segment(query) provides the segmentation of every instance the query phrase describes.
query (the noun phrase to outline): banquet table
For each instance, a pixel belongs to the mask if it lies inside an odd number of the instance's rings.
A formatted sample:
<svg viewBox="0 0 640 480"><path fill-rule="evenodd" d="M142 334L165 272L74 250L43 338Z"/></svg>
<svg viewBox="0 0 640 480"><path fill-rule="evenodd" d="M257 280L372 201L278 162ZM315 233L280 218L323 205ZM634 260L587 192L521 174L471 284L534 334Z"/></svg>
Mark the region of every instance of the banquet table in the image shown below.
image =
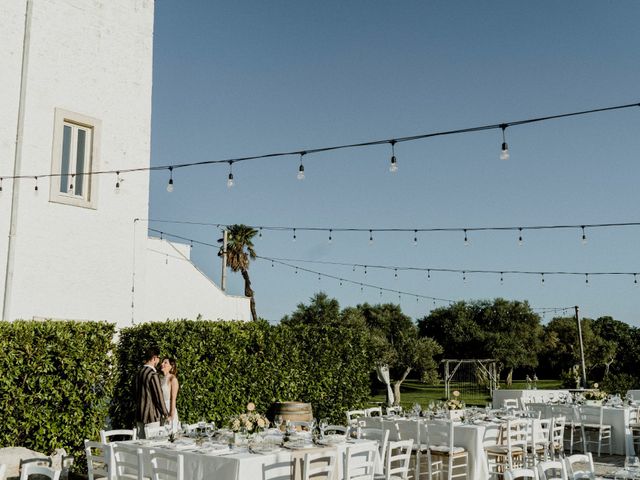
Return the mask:
<svg viewBox="0 0 640 480"><path fill-rule="evenodd" d="M501 389L493 391L493 408L501 408L505 399L517 399L521 407L523 402L525 403L544 403L553 401L566 396L570 393L570 391L561 389L555 390L539 389L512 389L506 390Z"/></svg>
<svg viewBox="0 0 640 480"><path fill-rule="evenodd" d="M633 448L630 431L628 427L630 410L629 407L613 407L605 406L603 409L603 424L611 425L612 430L611 435L611 441L612 453L618 455L624 455L628 452L633 452ZM573 405L559 405L539 403L529 403L529 409L536 411L540 411L543 418L549 418L555 416L563 415L569 419L573 416Z"/></svg>
<svg viewBox="0 0 640 480"><path fill-rule="evenodd" d="M371 443L377 445L374 440L360 440L354 439L346 442L328 446L320 446L312 445L307 448L294 449L280 448L276 451L265 453L254 453L245 447L235 447L231 449L222 445L216 445L215 449L213 444L204 444L202 449L196 449L195 444L179 443L172 444L167 441L141 440L118 442L117 444L132 450L142 449L145 477L151 472L150 454L153 449L182 454L184 459L184 478L191 480L202 480L214 478L218 480L258 480L264 478L263 472L271 468L277 468L289 472L292 480L300 478L300 467L305 453L310 452L336 450L338 459L336 480L342 480L344 476L342 459L348 447L357 443ZM376 454L376 472L381 473L382 463Z"/></svg>
<svg viewBox="0 0 640 480"><path fill-rule="evenodd" d="M483 439L486 425L464 424L461 423L454 426L454 442L455 446L463 447L468 453L468 469L467 478L477 480L487 480L489 477L489 473L483 446ZM366 428L380 428L390 430L389 440L408 439L413 439L416 443L418 440L417 419L398 417L369 417L362 420ZM426 443L426 433L423 434L421 429L421 434L420 443ZM422 419L426 424L427 430L430 424L430 420Z"/></svg>

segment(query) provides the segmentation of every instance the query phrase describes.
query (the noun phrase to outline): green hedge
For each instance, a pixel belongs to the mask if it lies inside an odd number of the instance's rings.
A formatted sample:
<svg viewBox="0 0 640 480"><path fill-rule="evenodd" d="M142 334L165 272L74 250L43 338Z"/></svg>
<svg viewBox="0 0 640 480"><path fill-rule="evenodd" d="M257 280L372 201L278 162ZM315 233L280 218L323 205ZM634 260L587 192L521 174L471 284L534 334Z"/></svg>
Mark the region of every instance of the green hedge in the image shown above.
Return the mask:
<svg viewBox="0 0 640 480"><path fill-rule="evenodd" d="M104 426L114 385L112 362L113 337L115 332L114 325L102 322L46 321L31 321L0 322L0 413L0 447L21 446L47 454L58 448L64 448L77 458L81 456L84 438L98 439L98 430Z"/></svg>
<svg viewBox="0 0 640 480"><path fill-rule="evenodd" d="M132 395L132 380L143 359L145 349L151 345L159 346L162 356L176 357L180 384L177 406L181 421L192 423L204 418L224 425L230 415L241 412L250 400L256 404L258 411L267 412L274 402L291 400L312 403L315 417L343 422L345 409L365 404L370 394L369 374L371 367L368 332L343 326L312 327L305 325L271 325L266 322L221 322L180 320L157 323L149 323L124 329L120 333L118 352L119 375L111 412L114 427L131 427L134 423L134 405Z"/></svg>

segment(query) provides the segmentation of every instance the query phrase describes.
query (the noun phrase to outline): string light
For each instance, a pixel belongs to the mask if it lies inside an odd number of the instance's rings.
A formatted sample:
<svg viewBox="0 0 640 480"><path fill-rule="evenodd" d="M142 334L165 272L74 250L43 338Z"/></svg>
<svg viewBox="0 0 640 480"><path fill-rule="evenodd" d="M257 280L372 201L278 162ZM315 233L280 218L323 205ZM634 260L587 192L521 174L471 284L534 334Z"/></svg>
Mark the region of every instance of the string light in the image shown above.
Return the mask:
<svg viewBox="0 0 640 480"><path fill-rule="evenodd" d="M233 161L229 161L229 172L227 182L227 186L228 188L232 188L234 186L235 182L234 183L234 178L232 170Z"/></svg>
<svg viewBox="0 0 640 480"><path fill-rule="evenodd" d="M464 244L465 246L469 246L470 241L469 243L467 232L467 229L464 229Z"/></svg>
<svg viewBox="0 0 640 480"><path fill-rule="evenodd" d="M394 278L397 279L398 277L398 273L397 269L398 268L394 269Z"/></svg>
<svg viewBox="0 0 640 480"><path fill-rule="evenodd" d="M589 276L588 278L589 274L587 273L585 273L585 283L588 284L589 284Z"/></svg>
<svg viewBox="0 0 640 480"><path fill-rule="evenodd" d="M364 275L367 275L367 267L365 264L364 269Z"/></svg>
<svg viewBox="0 0 640 480"><path fill-rule="evenodd" d="M430 270L431 269L427 269L427 279L429 280L431 279Z"/></svg>
<svg viewBox="0 0 640 480"><path fill-rule="evenodd" d="M69 192L72 193L73 193L73 188L74 190L73 183L75 175L76 174L72 174L71 177L71 181L69 187Z"/></svg>
<svg viewBox="0 0 640 480"><path fill-rule="evenodd" d="M463 282L467 283L466 282L466 272L464 271L462 272L463 278Z"/></svg>
<svg viewBox="0 0 640 480"><path fill-rule="evenodd" d="M541 273L541 283L544 287L545 280L544 275L544 273Z"/></svg>
<svg viewBox="0 0 640 480"><path fill-rule="evenodd" d="M398 169L397 160L395 154L395 148L396 140L392 140L388 143L390 143L392 150L392 155L391 157L389 171L392 173L396 173Z"/></svg>
<svg viewBox="0 0 640 480"><path fill-rule="evenodd" d="M369 244L372 245L373 243L373 238L372 231L370 228L369 233Z"/></svg>
<svg viewBox="0 0 640 480"><path fill-rule="evenodd" d="M417 229L414 229L414 237L413 242L414 246L417 246L418 242L417 235Z"/></svg>
<svg viewBox="0 0 640 480"><path fill-rule="evenodd" d="M332 229L330 229L329 232L328 242L331 243L332 243Z"/></svg>
<svg viewBox="0 0 640 480"><path fill-rule="evenodd" d="M307 153L305 152L301 152L300 155L300 163L297 175L297 179L300 180L304 180L305 176L305 171L303 163L303 156Z"/></svg>
<svg viewBox="0 0 640 480"><path fill-rule="evenodd" d="M503 140L501 148L500 159L503 160L509 160L510 156L508 146L505 139L505 131L507 127L507 124L501 124L500 127L502 131L502 140Z"/></svg>
<svg viewBox="0 0 640 480"><path fill-rule="evenodd" d="M260 227L259 230L259 238L262 238L262 227Z"/></svg>
<svg viewBox="0 0 640 480"><path fill-rule="evenodd" d="M2 192L3 191L2 184L3 179L4 178L0 177L0 192Z"/></svg>
<svg viewBox="0 0 640 480"><path fill-rule="evenodd" d="M518 229L520 233L519 232L518 245L521 246L522 246L523 242L522 231L522 227L518 227L520 228Z"/></svg>
<svg viewBox="0 0 640 480"><path fill-rule="evenodd" d="M637 285L638 283L637 279L637 275L635 272L633 276L634 278L634 284Z"/></svg>
<svg viewBox="0 0 640 480"><path fill-rule="evenodd" d="M585 231L585 225L581 226L582 231L582 235L581 240L583 245L586 245L587 243L587 239Z"/></svg>
<svg viewBox="0 0 640 480"><path fill-rule="evenodd" d="M293 230L293 241L295 242L297 238L296 231L295 227Z"/></svg>
<svg viewBox="0 0 640 480"><path fill-rule="evenodd" d="M166 188L167 192L171 193L172 192L174 191L173 169L172 165L171 167L168 168L168 169L170 173L170 177Z"/></svg>
<svg viewBox="0 0 640 480"><path fill-rule="evenodd" d="M116 172L116 177L115 192L118 193L120 192L120 181L119 172L120 171Z"/></svg>
<svg viewBox="0 0 640 480"><path fill-rule="evenodd" d="M503 272L500 272L500 282L502 285L504 281L503 276Z"/></svg>
<svg viewBox="0 0 640 480"><path fill-rule="evenodd" d="M35 182L34 190L37 194L38 190L38 178L36 175L34 178Z"/></svg>

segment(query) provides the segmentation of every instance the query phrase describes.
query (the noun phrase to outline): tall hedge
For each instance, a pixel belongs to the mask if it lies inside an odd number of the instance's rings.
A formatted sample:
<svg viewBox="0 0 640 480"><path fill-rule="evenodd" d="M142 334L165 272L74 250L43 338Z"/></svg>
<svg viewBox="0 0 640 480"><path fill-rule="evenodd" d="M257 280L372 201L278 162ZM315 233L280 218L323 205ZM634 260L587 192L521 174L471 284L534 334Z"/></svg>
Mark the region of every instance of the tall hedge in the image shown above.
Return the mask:
<svg viewBox="0 0 640 480"><path fill-rule="evenodd" d="M370 394L369 375L371 369L368 333L364 330L338 326L322 327L271 325L266 322L222 322L180 320L145 324L123 329L120 333L118 352L119 375L112 405L112 418L114 427L131 427L134 423L134 405L132 395L132 379L142 363L145 349L152 345L158 346L162 356L176 357L180 386L177 407L181 421L192 423L202 418L224 424L230 415L241 412L250 400L256 404L258 411L267 412L274 402L291 400L312 403L316 417L327 417L335 421L343 421L345 409L365 403Z"/></svg>
<svg viewBox="0 0 640 480"><path fill-rule="evenodd" d="M112 361L113 338L115 331L115 325L103 322L45 321L30 321L0 322L0 447L21 446L47 454L58 448L63 448L78 458L81 454L84 438L97 439L99 430L105 424L114 383Z"/></svg>

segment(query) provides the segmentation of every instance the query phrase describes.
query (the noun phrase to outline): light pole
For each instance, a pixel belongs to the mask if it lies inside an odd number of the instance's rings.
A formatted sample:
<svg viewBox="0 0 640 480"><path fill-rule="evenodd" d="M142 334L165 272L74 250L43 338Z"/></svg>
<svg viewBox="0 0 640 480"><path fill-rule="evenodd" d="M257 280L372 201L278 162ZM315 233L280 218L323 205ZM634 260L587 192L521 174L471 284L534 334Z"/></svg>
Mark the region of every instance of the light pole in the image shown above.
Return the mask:
<svg viewBox="0 0 640 480"><path fill-rule="evenodd" d="M577 323L581 358L582 370L582 383L583 381L582 388L586 388L587 384L586 375L585 359L584 354L583 339L582 335L581 322L579 316L579 307L575 305L575 316Z"/></svg>

